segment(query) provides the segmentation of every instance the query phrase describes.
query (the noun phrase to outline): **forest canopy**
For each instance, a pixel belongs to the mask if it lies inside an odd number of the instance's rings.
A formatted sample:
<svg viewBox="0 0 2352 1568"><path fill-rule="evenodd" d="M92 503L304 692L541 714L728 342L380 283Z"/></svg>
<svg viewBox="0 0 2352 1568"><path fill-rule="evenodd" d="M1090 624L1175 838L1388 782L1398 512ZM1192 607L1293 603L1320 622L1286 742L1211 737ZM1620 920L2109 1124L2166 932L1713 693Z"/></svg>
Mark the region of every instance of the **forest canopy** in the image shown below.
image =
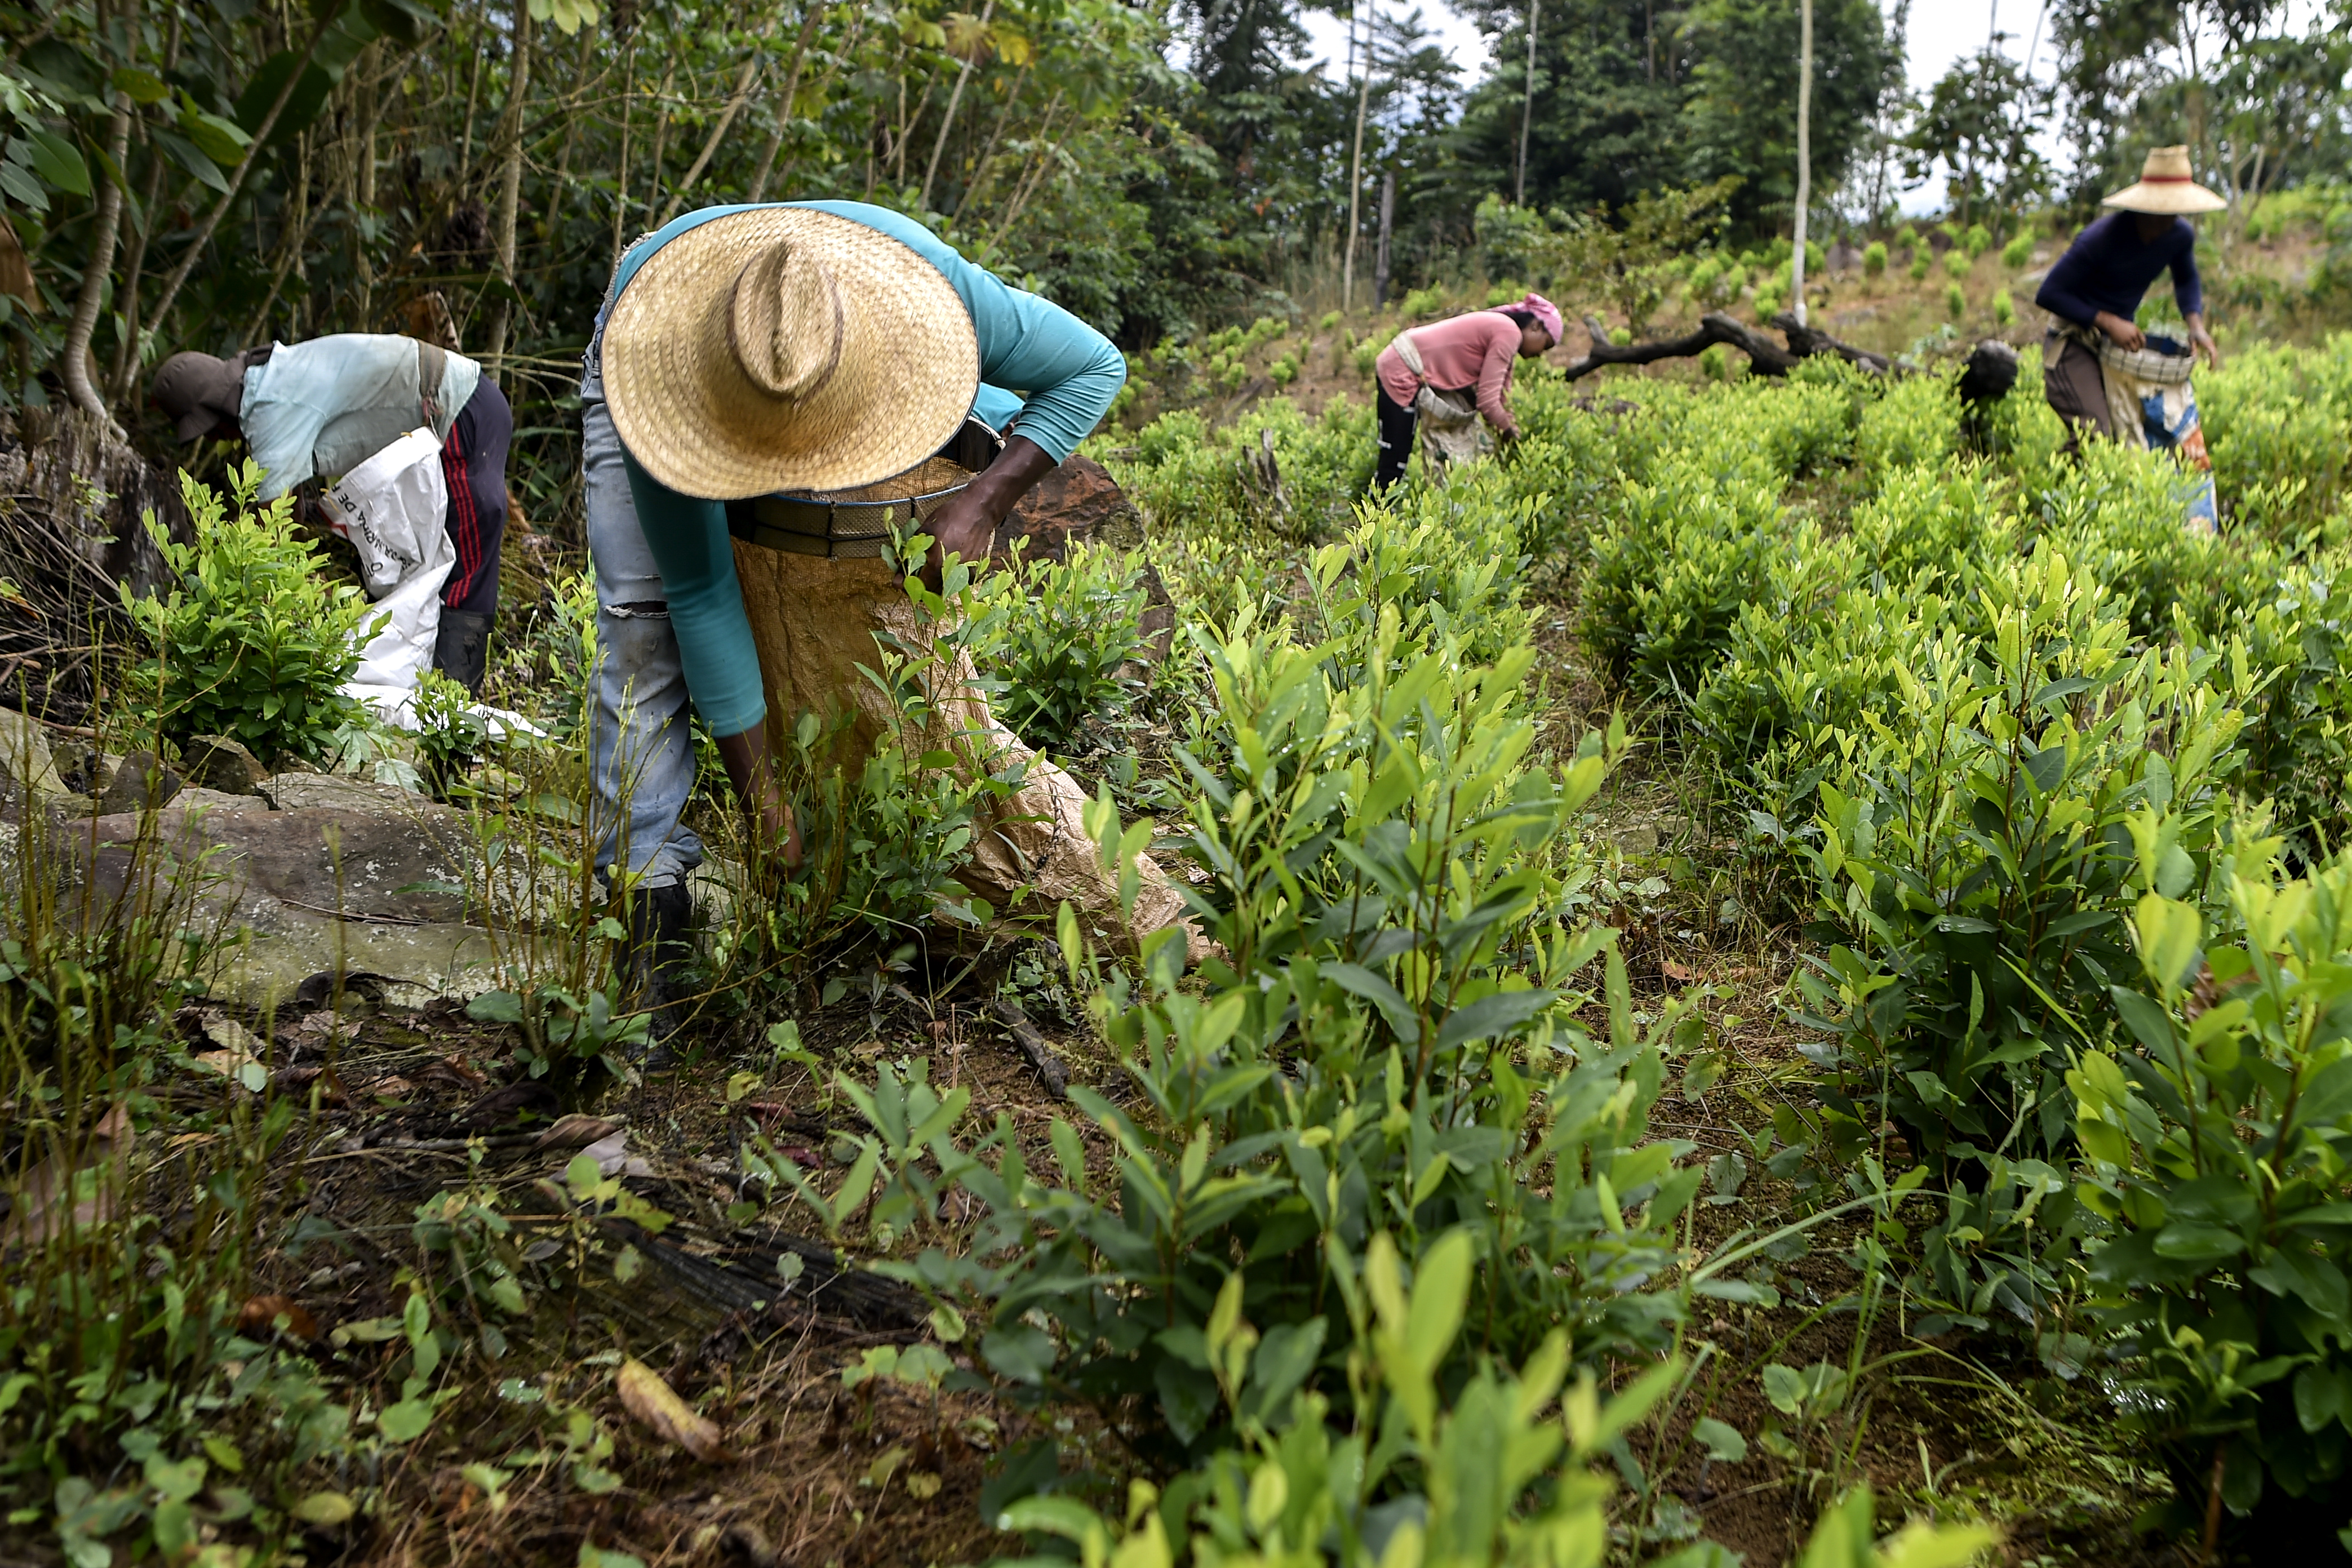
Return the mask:
<svg viewBox="0 0 2352 1568"><path fill-rule="evenodd" d="M12 402L72 402L132 422L145 371L166 353L355 329L438 335L551 397L567 380L622 244L693 205L793 196L871 199L920 215L977 260L1056 299L1134 349L1297 308L1339 276L1371 288L1375 229L1388 233L1382 284L1416 287L1478 266L1476 211L1496 196L1558 225L1724 180L1730 238L1785 235L1793 221L1798 12L1794 0L1475 0L1467 11L1490 41L1483 76L1468 80L1418 8L1332 0L1347 48L1319 62L1294 10L1272 0L985 0L973 11L925 3L583 0L317 0L289 3L86 0L0 7L0 293ZM1960 207L2021 213L2051 200L2081 213L2152 143L2189 141L2205 178L2248 196L2326 171L2344 148L2345 37L2332 16L2291 37L2284 7L2254 1L2179 7L2063 1L2048 16L2055 87L2037 83L2000 39L1915 99L1902 79L1908 1L1822 0L1817 8L1811 142L1816 234L1885 223L1903 188L1942 172ZM2056 127L2074 160L2059 169L2033 152Z"/></svg>

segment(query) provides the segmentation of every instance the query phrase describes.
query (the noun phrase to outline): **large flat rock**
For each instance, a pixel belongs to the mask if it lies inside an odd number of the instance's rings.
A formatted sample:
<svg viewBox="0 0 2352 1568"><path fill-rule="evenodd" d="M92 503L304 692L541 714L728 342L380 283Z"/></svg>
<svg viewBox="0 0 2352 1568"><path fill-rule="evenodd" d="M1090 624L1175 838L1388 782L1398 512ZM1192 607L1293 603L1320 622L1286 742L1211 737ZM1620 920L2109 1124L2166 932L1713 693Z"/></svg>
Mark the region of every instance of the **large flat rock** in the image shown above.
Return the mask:
<svg viewBox="0 0 2352 1568"><path fill-rule="evenodd" d="M255 1007L288 1000L314 975L373 976L389 1001L413 1006L436 996L470 997L502 985L490 934L468 920L467 889L479 890L478 847L464 815L411 794L364 788L357 793L312 792L345 803L272 810L262 799L186 789L163 810L64 820L52 829L63 883L70 883L79 918L99 923L165 900L203 941L205 965L216 995Z"/></svg>

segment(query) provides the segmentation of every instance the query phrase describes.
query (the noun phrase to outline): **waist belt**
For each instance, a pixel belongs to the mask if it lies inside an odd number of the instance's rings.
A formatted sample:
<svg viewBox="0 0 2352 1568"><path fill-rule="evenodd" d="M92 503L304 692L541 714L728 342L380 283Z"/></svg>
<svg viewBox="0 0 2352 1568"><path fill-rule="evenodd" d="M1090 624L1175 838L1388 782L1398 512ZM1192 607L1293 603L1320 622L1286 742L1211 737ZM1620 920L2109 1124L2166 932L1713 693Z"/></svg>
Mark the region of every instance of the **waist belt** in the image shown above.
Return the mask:
<svg viewBox="0 0 2352 1568"><path fill-rule="evenodd" d="M762 548L831 559L878 558L894 532L913 532L930 509L965 487L961 485L939 491L883 501L830 501L774 495L726 504L730 535Z"/></svg>
<svg viewBox="0 0 2352 1568"><path fill-rule="evenodd" d="M772 495L725 503L728 527L730 536L761 548L829 559L877 559L895 532L916 532L940 505L966 487L969 481L926 493L879 500L835 500L808 497ZM970 421L939 453L974 472L986 467L1001 446L1001 439L977 421Z"/></svg>

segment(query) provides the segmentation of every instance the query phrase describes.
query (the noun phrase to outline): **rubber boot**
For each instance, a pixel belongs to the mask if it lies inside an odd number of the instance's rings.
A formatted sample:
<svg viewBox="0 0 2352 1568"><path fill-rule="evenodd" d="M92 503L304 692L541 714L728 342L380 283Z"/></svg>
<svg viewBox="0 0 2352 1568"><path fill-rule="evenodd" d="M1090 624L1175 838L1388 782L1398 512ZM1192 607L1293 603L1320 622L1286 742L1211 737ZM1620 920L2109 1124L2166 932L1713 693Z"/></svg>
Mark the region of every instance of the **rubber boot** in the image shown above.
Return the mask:
<svg viewBox="0 0 2352 1568"><path fill-rule="evenodd" d="M493 622L491 614L454 610L445 606L440 612L433 667L465 687L478 700L480 695L486 672L488 638Z"/></svg>
<svg viewBox="0 0 2352 1568"><path fill-rule="evenodd" d="M691 959L692 904L690 891L683 883L637 890L630 896L629 935L615 962L624 980L624 1004L635 1009L652 1009L646 1042L636 1061L646 1072L663 1071L675 1063L667 1042L683 1020L675 998L686 990L686 969Z"/></svg>

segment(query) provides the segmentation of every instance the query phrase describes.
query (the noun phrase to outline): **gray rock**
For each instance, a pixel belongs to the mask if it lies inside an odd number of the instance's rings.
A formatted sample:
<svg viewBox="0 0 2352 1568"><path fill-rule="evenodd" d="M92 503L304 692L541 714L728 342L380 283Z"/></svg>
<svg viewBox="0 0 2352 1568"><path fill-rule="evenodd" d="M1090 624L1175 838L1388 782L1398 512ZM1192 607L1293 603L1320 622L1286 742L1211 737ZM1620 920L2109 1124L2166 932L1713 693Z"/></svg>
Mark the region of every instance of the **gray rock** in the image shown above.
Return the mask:
<svg viewBox="0 0 2352 1568"><path fill-rule="evenodd" d="M228 794L243 796L258 796L263 783L270 778L270 771L243 745L225 736L195 736L182 747L182 771L188 783Z"/></svg>
<svg viewBox="0 0 2352 1568"><path fill-rule="evenodd" d="M139 751L126 755L101 795L98 814L104 817L159 809L175 797L184 785L181 776L152 751Z"/></svg>
<svg viewBox="0 0 2352 1568"><path fill-rule="evenodd" d="M172 810L229 811L243 813L265 813L272 810L269 802L257 794L234 793L208 788L190 785L183 787L168 803Z"/></svg>
<svg viewBox="0 0 2352 1568"><path fill-rule="evenodd" d="M75 794L89 796L100 795L110 781L121 758L103 752L89 741L68 738L51 747L53 762L67 789Z"/></svg>
<svg viewBox="0 0 2352 1568"><path fill-rule="evenodd" d="M422 795L390 785L332 775L286 771L261 780L257 789L282 812L323 807L365 811L380 811L387 808L404 809L431 804Z"/></svg>
<svg viewBox="0 0 2352 1568"><path fill-rule="evenodd" d="M37 797L63 796L71 792L58 773L45 728L37 721L13 709L0 708L0 773L12 793L26 789Z"/></svg>

